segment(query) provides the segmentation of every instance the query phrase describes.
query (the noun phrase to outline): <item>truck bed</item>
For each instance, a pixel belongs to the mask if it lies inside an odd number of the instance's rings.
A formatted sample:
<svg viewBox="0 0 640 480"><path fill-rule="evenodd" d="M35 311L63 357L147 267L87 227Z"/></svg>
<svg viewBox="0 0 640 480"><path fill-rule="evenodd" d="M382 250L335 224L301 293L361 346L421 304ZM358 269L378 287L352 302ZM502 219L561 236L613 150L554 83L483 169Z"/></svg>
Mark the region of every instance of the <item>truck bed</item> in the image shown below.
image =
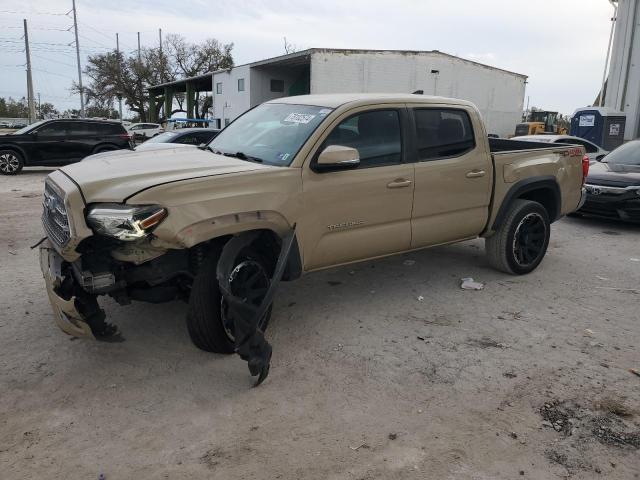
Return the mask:
<svg viewBox="0 0 640 480"><path fill-rule="evenodd" d="M563 147L564 145L545 142L526 141L497 138L489 138L490 153L497 153L515 151L526 150L549 149L558 149L558 146Z"/></svg>

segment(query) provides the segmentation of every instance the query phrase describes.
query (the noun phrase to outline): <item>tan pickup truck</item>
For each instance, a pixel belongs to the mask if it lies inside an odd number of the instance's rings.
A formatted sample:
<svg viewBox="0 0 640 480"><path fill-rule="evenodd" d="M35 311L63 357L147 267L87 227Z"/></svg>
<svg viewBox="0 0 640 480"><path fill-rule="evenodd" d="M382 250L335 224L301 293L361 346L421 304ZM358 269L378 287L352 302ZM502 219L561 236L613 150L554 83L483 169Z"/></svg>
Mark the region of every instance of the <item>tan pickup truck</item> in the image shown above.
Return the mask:
<svg viewBox="0 0 640 480"><path fill-rule="evenodd" d="M536 268L546 253L552 222L580 207L584 195L583 186L588 166L582 147L489 139L477 108L467 101L418 95L374 94L292 96L267 102L241 115L207 146L144 152L126 151L95 156L53 172L45 182L43 223L48 239L41 247L41 265L57 324L70 335L104 338L114 333L96 299L107 294L124 306L133 300L159 302L181 299L188 302L187 326L194 345L211 352L233 352L234 334L215 274L222 246L233 236L251 235L255 240L238 255L228 283L248 302L259 303L267 289L284 236L295 230L295 240L288 256L283 280L292 280L316 270L484 236L490 265L511 274L525 274ZM265 329L271 309L259 321Z"/></svg>

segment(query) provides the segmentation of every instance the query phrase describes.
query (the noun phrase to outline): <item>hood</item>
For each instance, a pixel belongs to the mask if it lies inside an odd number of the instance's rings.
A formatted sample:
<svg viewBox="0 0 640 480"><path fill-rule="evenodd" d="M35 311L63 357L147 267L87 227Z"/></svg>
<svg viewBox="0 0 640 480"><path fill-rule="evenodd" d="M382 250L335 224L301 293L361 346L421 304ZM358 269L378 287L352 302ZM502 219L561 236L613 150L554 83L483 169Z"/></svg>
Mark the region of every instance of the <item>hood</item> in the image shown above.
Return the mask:
<svg viewBox="0 0 640 480"><path fill-rule="evenodd" d="M628 165L613 163L597 162L590 165L589 171L587 179L587 183L594 185L621 187L640 185L640 165Z"/></svg>
<svg viewBox="0 0 640 480"><path fill-rule="evenodd" d="M113 150L95 154L86 157L81 161L91 161L108 157L118 157L124 159L129 158L129 154L142 151L167 150L171 149L175 150L183 148L198 148L194 145L184 144L160 143L144 143L131 150L123 149L117 150Z"/></svg>
<svg viewBox="0 0 640 480"><path fill-rule="evenodd" d="M151 143L145 142L135 148L135 151L145 151L156 150L171 149L194 148L198 146L189 144L169 143Z"/></svg>
<svg viewBox="0 0 640 480"><path fill-rule="evenodd" d="M89 161L84 161L63 167L61 171L79 186L87 203L98 202L121 202L138 192L162 184L195 178L258 170L265 170L279 167L269 166L215 154L208 150L202 150L195 148L172 148L150 151L137 151L121 150L92 156Z"/></svg>

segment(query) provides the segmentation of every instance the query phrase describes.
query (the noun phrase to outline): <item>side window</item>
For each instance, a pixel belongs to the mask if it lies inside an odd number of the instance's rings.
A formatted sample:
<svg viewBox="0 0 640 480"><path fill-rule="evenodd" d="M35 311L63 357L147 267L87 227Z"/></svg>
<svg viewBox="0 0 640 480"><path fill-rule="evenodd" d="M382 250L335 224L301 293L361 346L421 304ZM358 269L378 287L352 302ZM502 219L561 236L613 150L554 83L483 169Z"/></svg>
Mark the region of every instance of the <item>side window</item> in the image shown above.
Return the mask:
<svg viewBox="0 0 640 480"><path fill-rule="evenodd" d="M38 135L50 137L55 136L67 136L67 122L54 122L49 124L45 125L37 130Z"/></svg>
<svg viewBox="0 0 640 480"><path fill-rule="evenodd" d="M395 110L379 110L362 113L346 119L333 130L325 141L322 148L332 145L348 146L358 150L360 158L360 168L388 165L401 163L402 155L402 145L399 112Z"/></svg>
<svg viewBox="0 0 640 480"><path fill-rule="evenodd" d="M175 143L186 144L194 145L198 145L203 142L198 140L197 134L189 134L181 136L179 139L177 139Z"/></svg>
<svg viewBox="0 0 640 480"><path fill-rule="evenodd" d="M222 82L218 82L217 84L216 82L216 94L222 94Z"/></svg>
<svg viewBox="0 0 640 480"><path fill-rule="evenodd" d="M97 133L95 132L96 128L92 125L84 122L70 122L68 125L68 134L71 136L85 136L94 135Z"/></svg>
<svg viewBox="0 0 640 480"><path fill-rule="evenodd" d="M245 90L244 78L239 78L237 81L237 86L238 92L241 92Z"/></svg>
<svg viewBox="0 0 640 480"><path fill-rule="evenodd" d="M466 111L453 109L437 109L414 109L417 148L419 161L458 156L472 150L475 146L474 135L469 116Z"/></svg>

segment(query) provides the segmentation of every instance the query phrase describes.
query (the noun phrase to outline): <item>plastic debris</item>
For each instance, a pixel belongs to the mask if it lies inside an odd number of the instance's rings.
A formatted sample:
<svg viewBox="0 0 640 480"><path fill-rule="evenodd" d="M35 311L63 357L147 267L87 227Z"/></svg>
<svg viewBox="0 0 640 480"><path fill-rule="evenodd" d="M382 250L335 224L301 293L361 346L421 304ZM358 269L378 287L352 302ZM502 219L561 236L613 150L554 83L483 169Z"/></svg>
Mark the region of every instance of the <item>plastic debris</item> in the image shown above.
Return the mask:
<svg viewBox="0 0 640 480"><path fill-rule="evenodd" d="M403 265L408 266L413 266L416 262L413 260L408 259L403 262Z"/></svg>
<svg viewBox="0 0 640 480"><path fill-rule="evenodd" d="M600 276L596 276L596 278L602 281L609 281L610 279L606 277Z"/></svg>
<svg viewBox="0 0 640 480"><path fill-rule="evenodd" d="M417 297L417 300L421 302L424 301L424 296L421 295Z"/></svg>
<svg viewBox="0 0 640 480"><path fill-rule="evenodd" d="M484 288L484 284L479 282L473 281L475 280L471 277L461 278L461 288L467 290L481 290Z"/></svg>
<svg viewBox="0 0 640 480"><path fill-rule="evenodd" d="M639 377L640 377L640 370L632 368L630 368L629 371L631 373Z"/></svg>
<svg viewBox="0 0 640 480"><path fill-rule="evenodd" d="M594 335L594 332L590 329L585 329L584 332L584 336L591 337L595 336Z"/></svg>
<svg viewBox="0 0 640 480"><path fill-rule="evenodd" d="M634 257L630 258L630 261L636 262L640 262L640 258L632 258Z"/></svg>

